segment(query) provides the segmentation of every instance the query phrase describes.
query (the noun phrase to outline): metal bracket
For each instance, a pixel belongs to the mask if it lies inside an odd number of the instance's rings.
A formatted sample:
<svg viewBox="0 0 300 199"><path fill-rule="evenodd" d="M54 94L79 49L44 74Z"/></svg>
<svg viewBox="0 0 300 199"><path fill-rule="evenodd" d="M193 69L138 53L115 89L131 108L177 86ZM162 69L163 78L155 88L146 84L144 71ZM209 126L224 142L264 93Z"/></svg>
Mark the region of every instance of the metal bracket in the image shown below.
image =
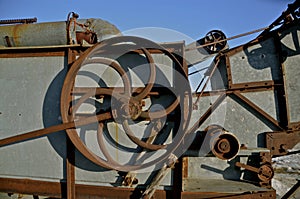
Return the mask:
<svg viewBox="0 0 300 199"><path fill-rule="evenodd" d="M266 133L266 147L269 149L272 156L275 155L284 155L288 153L288 149L292 149L299 141L300 143L300 130L296 130L298 131L277 132L270 132Z"/></svg>

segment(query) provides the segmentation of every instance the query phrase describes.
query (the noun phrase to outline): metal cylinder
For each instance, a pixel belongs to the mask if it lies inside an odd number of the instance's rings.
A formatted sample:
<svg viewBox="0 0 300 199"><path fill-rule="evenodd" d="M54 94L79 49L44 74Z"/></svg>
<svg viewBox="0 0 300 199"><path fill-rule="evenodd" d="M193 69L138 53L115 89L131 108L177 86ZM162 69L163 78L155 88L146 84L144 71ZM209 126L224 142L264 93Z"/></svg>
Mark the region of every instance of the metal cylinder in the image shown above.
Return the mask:
<svg viewBox="0 0 300 199"><path fill-rule="evenodd" d="M214 126L209 126L207 129L207 135L205 136L209 136L209 141L211 152L217 157L223 160L229 160L234 158L238 153L240 148L240 144L237 138L234 134L230 133L223 128L217 125L212 125Z"/></svg>
<svg viewBox="0 0 300 199"><path fill-rule="evenodd" d="M96 34L97 40L94 42L98 42L104 39L120 33L120 31L113 25L106 21L99 19L82 19L76 20L74 24L68 25L67 21L53 22L40 23L30 24L24 24L10 25L0 26L0 47L12 47L35 46L52 46L59 45L78 44L82 44L80 40L78 40L78 33L83 33L85 34L92 33Z"/></svg>

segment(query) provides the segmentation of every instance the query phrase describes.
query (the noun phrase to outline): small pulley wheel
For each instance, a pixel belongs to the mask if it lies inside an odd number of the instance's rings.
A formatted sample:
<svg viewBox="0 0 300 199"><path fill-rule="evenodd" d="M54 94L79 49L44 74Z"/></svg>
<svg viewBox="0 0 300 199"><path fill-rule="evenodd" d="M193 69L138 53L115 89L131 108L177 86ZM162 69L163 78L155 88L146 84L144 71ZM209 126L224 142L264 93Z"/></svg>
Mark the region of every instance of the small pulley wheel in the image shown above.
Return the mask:
<svg viewBox="0 0 300 199"><path fill-rule="evenodd" d="M204 48L211 54L217 53L224 49L226 47L227 43L225 34L222 31L218 30L213 30L209 32L208 32L204 38L204 43L205 47ZM210 44L211 42L211 45L207 45Z"/></svg>

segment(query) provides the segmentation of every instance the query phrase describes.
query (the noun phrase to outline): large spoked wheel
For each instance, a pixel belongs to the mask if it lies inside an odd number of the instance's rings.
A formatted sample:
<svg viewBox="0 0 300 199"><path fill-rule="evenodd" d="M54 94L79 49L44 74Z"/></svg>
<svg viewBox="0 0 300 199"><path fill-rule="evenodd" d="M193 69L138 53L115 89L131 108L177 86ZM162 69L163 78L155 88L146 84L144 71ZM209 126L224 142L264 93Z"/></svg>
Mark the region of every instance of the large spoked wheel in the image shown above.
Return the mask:
<svg viewBox="0 0 300 199"><path fill-rule="evenodd" d="M75 121L76 128L66 130L69 137L78 150L87 158L100 166L121 171L129 171L147 168L164 162L182 142L188 126L192 104L190 86L182 66L172 53L161 46L151 41L136 37L125 36L121 37L115 37L104 41L92 47L76 60L67 73L61 95L61 109L62 119L64 123ZM158 52L172 62L171 74L176 81L165 83L161 79L169 80L155 62L150 51Z"/></svg>

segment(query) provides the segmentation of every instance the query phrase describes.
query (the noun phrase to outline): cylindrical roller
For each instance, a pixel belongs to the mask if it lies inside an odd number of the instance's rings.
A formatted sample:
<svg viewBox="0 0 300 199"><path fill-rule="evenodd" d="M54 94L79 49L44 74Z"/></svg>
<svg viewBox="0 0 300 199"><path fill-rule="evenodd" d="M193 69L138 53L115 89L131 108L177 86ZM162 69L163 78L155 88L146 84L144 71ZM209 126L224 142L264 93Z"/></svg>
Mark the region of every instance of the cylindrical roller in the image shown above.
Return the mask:
<svg viewBox="0 0 300 199"><path fill-rule="evenodd" d="M210 126L206 129L207 131L207 135L205 136L209 136L209 140L210 148L211 152L217 157L223 160L229 160L234 158L238 153L240 148L240 144L237 138L234 134L230 133L223 128L217 125L212 125L214 126Z"/></svg>

